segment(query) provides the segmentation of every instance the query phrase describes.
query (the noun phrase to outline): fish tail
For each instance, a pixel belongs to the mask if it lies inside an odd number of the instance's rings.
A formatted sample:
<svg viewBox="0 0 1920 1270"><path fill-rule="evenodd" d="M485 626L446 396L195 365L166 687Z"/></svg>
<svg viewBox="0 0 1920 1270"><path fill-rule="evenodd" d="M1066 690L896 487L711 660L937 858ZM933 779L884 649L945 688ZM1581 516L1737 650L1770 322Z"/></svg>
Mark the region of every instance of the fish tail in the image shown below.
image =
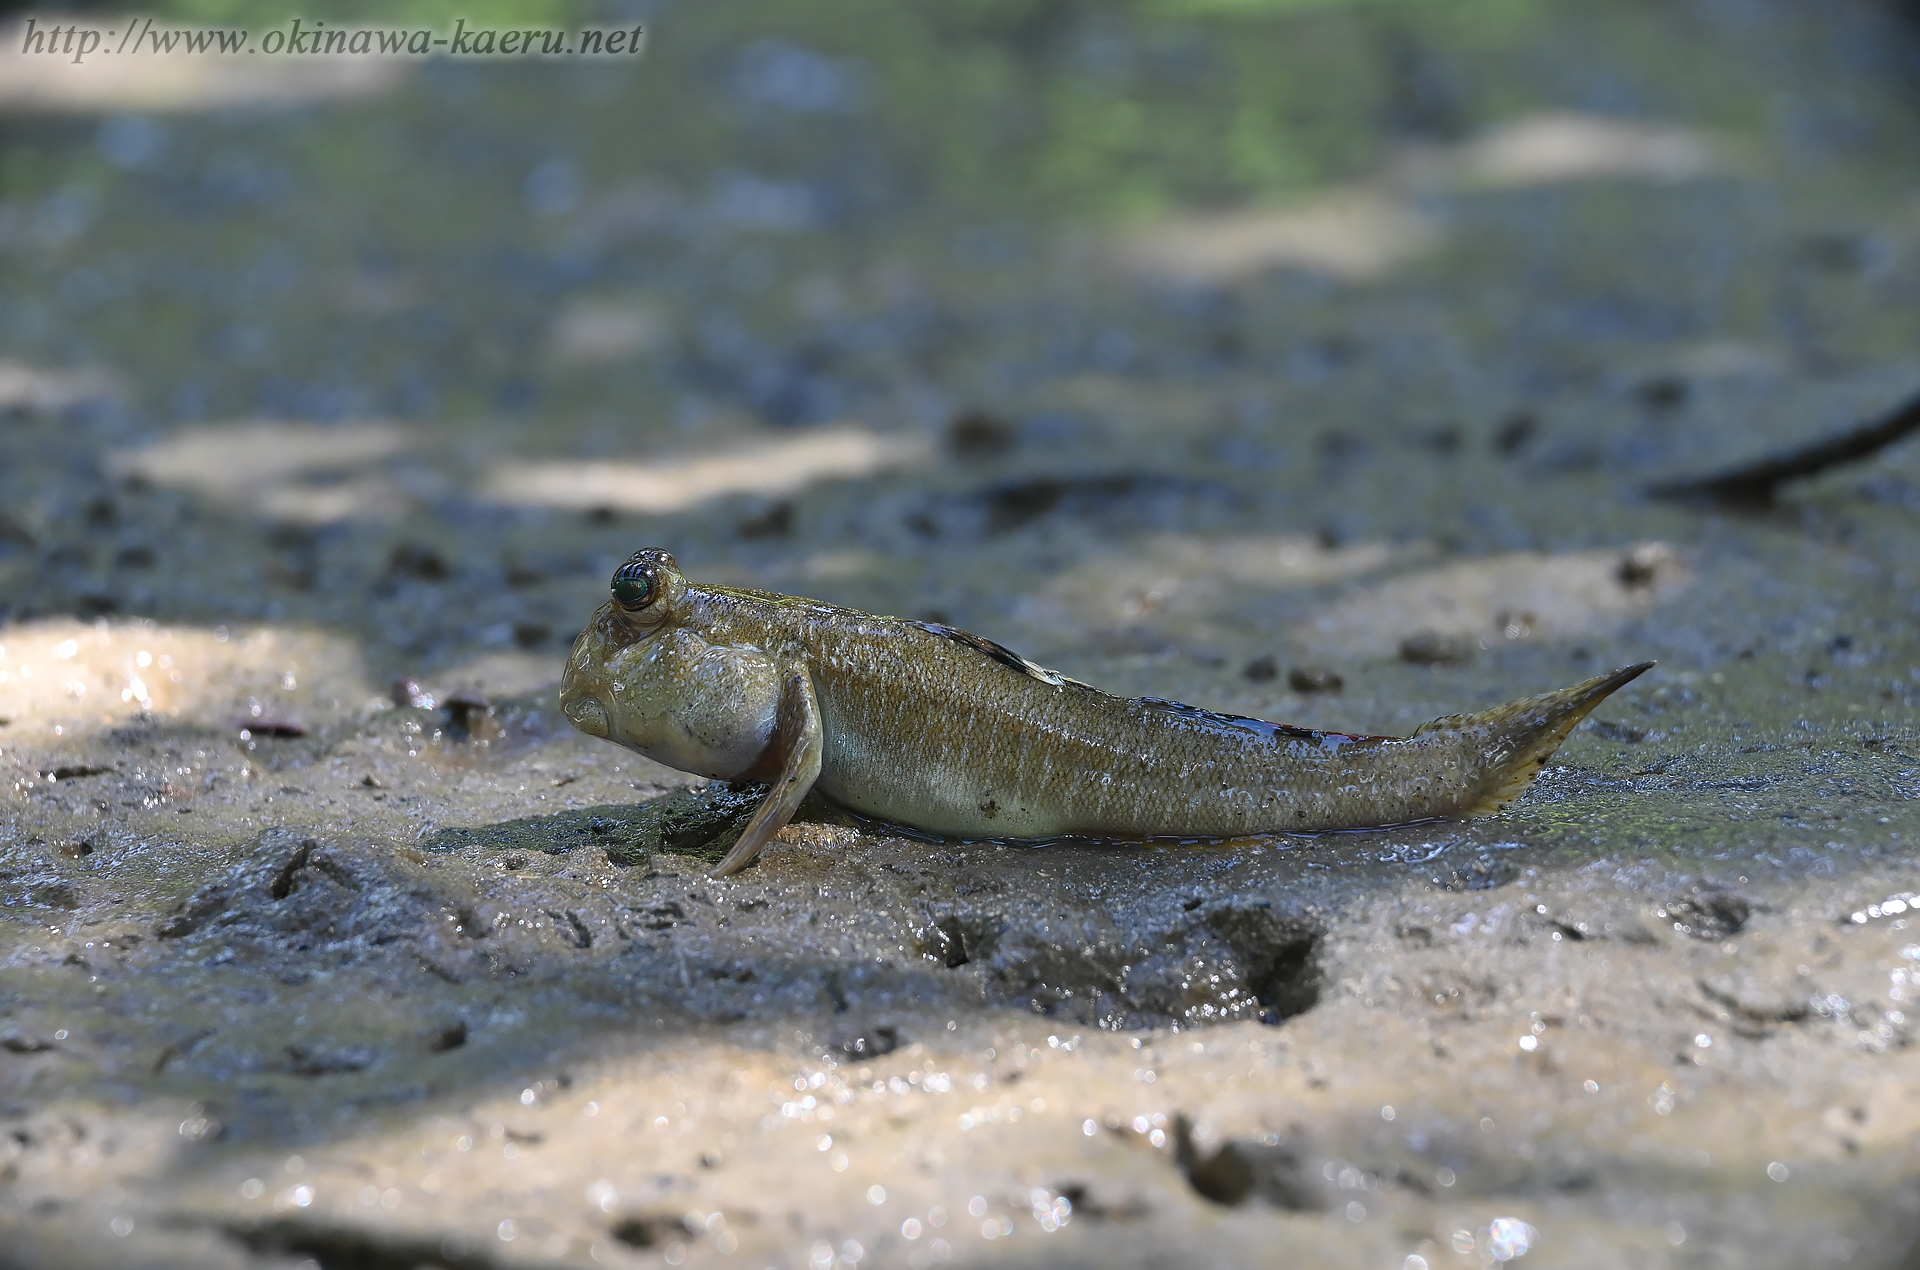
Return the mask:
<svg viewBox="0 0 1920 1270"><path fill-rule="evenodd" d="M1488 759L1476 787L1470 791L1458 814L1481 817L1502 810L1528 786L1575 726L1608 696L1655 665L1649 660L1557 691L1512 701L1478 713L1444 717L1423 726L1412 735L1416 737L1443 731L1476 734L1474 748Z"/></svg>

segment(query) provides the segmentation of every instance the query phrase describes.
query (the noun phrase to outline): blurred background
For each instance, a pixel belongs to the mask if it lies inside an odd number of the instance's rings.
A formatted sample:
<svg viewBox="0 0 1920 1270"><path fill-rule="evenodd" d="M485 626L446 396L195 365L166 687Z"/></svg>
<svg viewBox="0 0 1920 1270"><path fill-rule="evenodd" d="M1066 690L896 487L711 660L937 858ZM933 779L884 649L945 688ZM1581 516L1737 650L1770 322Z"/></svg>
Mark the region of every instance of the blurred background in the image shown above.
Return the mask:
<svg viewBox="0 0 1920 1270"><path fill-rule="evenodd" d="M1102 547L1155 534L1299 535L1321 545L1479 552L1590 545L1618 509L1568 514L1627 483L1733 459L1880 408L1913 381L1915 38L1910 14L1889 3L1556 4L1549 1L1153 0L1131 6L988 0L957 5L382 7L378 20L450 30L455 17L572 29L588 21L647 22L644 56L560 59L97 57L85 65L21 53L23 9L0 41L0 354L6 358L0 605L14 620L43 614L320 623L352 630L385 672L515 648L556 656L603 586L612 563L645 542L678 550L695 576L821 590L835 599L1053 639L1059 606L1020 605L1040 583ZM283 27L291 15L265 4L181 3L156 12L181 26ZM1107 635L1139 625L1125 595L1058 599ZM1235 658L1258 642L1252 626L1212 641ZM1523 491L1552 479L1567 499L1532 500Z"/></svg>

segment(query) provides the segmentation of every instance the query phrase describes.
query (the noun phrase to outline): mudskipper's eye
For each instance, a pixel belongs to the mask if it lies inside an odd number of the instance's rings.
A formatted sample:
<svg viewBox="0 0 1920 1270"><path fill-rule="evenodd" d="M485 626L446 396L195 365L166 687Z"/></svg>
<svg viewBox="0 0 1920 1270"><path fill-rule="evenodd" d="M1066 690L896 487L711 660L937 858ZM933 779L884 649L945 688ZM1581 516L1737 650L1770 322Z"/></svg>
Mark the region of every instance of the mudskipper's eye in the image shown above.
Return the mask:
<svg viewBox="0 0 1920 1270"><path fill-rule="evenodd" d="M656 596L657 588L650 570L643 564L630 562L614 575L611 588L613 599L621 608L630 612L638 611L648 606Z"/></svg>

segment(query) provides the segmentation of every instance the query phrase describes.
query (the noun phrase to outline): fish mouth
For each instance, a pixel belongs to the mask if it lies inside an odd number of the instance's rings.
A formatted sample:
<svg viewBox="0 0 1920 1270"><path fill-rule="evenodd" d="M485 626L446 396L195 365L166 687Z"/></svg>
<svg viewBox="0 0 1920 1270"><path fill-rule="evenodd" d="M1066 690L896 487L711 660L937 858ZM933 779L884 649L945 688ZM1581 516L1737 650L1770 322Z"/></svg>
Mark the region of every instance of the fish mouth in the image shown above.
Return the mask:
<svg viewBox="0 0 1920 1270"><path fill-rule="evenodd" d="M559 695L562 712L577 729L597 738L611 740L611 725L604 693L597 690L606 687L598 672L604 658L605 647L600 628L606 612L604 607L575 642L562 675Z"/></svg>
<svg viewBox="0 0 1920 1270"><path fill-rule="evenodd" d="M591 675L581 675L573 665L569 665L563 676L560 691L560 704L563 713L576 728L590 735L603 739L610 739L611 728L605 704L592 690Z"/></svg>
<svg viewBox="0 0 1920 1270"><path fill-rule="evenodd" d="M610 725L605 708L597 699L585 694L568 694L563 689L562 704L563 713L576 728L590 735L603 739L610 739Z"/></svg>

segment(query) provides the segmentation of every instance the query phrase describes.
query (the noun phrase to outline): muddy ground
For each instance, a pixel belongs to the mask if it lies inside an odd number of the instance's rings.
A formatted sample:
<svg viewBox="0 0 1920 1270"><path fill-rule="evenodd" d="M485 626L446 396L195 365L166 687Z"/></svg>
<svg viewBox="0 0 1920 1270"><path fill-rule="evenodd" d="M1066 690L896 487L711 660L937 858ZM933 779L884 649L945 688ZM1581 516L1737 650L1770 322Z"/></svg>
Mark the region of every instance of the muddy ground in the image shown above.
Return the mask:
<svg viewBox="0 0 1920 1270"><path fill-rule="evenodd" d="M1920 443L1786 485L1763 507L1656 498L1647 491L1880 418L1920 389L1920 40L1909 5L1481 3L1416 7L657 6L637 64L431 62L230 82L210 63L147 81L8 79L0 135L0 1265L258 1267L1161 1265L1720 1267L1920 1264L1920 933ZM571 731L553 697L562 656L626 553L665 545L690 574L963 626L1099 687L1302 724L1387 733L1652 657L1661 665L1600 709L1510 812L1474 823L1217 844L1032 845L928 843L814 804L740 877L707 878L752 792L707 786Z"/></svg>

